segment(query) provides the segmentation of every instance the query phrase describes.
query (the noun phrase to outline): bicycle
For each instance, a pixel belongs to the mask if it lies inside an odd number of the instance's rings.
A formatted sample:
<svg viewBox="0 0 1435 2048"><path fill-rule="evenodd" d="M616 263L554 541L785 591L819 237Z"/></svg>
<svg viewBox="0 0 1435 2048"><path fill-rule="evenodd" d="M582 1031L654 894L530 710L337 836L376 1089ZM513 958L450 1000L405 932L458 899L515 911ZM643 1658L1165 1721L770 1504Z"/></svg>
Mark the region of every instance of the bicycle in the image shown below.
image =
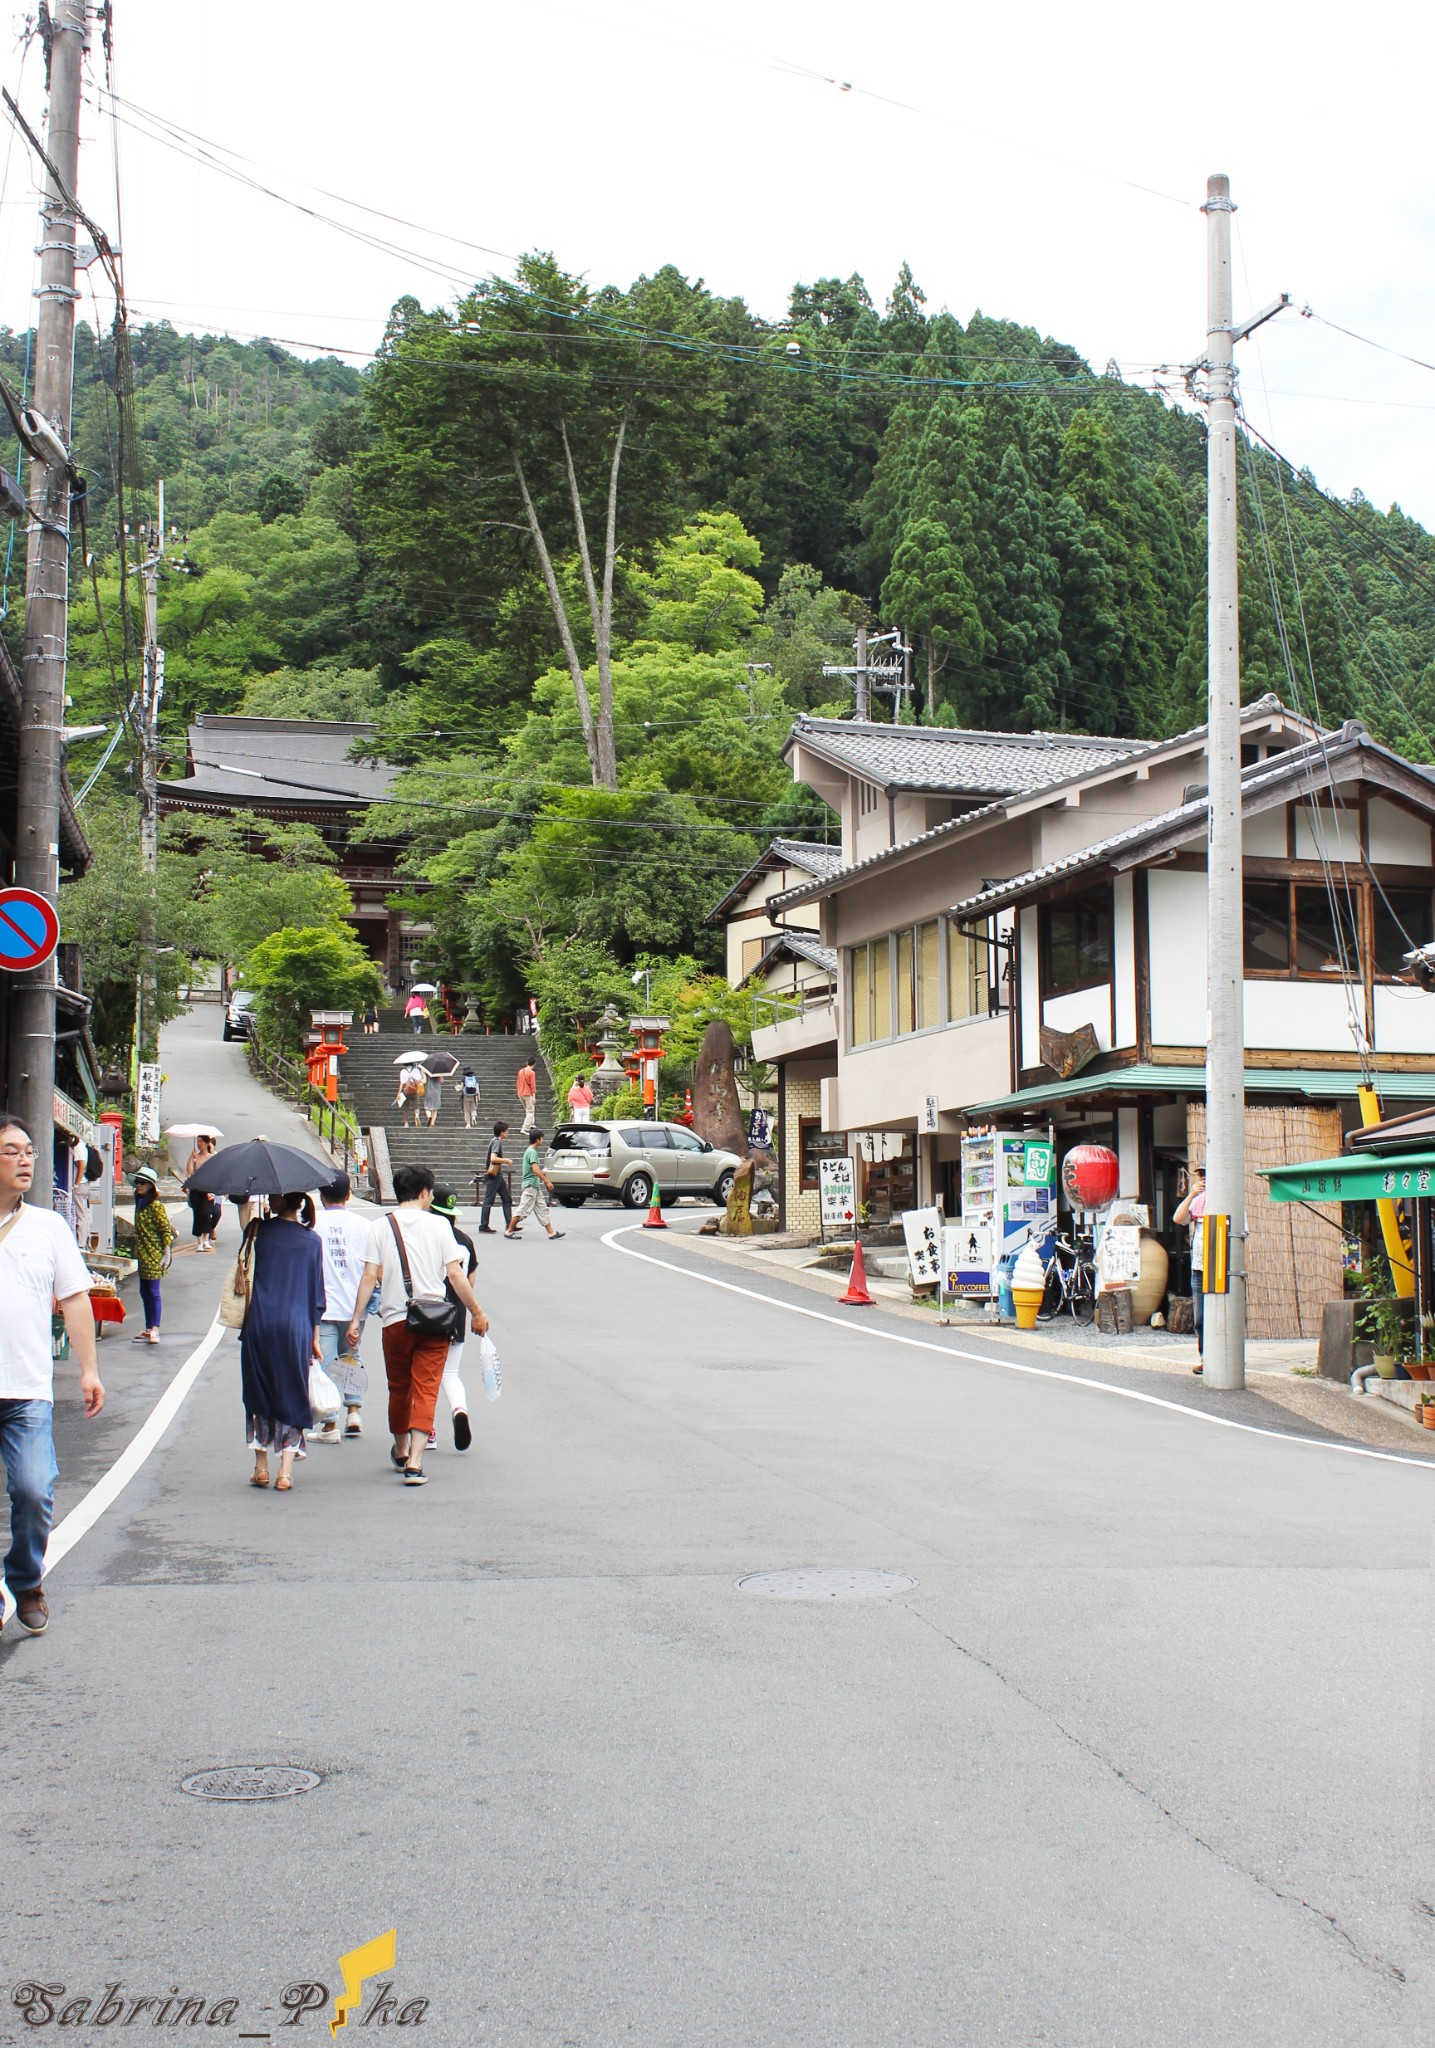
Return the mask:
<svg viewBox="0 0 1435 2048"><path fill-rule="evenodd" d="M1042 1302L1037 1311L1038 1321L1049 1321L1064 1310L1069 1310L1077 1324L1089 1324L1094 1318L1096 1307L1096 1271L1094 1262L1083 1249L1059 1234L1054 1241L1053 1255L1047 1270Z"/></svg>

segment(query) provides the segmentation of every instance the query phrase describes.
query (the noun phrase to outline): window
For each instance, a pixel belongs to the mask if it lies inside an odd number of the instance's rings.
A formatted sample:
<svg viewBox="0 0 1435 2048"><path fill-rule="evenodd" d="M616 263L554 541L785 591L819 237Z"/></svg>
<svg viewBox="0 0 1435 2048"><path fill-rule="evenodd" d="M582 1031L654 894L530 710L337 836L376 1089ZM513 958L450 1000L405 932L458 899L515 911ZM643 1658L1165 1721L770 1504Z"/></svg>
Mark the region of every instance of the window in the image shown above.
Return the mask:
<svg viewBox="0 0 1435 2048"><path fill-rule="evenodd" d="M914 979L913 975L914 945L913 932L909 929L896 934L897 971L897 1012L896 1035L909 1035L917 1029Z"/></svg>
<svg viewBox="0 0 1435 2048"><path fill-rule="evenodd" d="M845 1134L823 1131L820 1117L805 1117L798 1120L799 1140L800 1184L803 1189L816 1189L820 1182L819 1166L822 1158L844 1155L848 1148Z"/></svg>
<svg viewBox="0 0 1435 2048"><path fill-rule="evenodd" d="M940 998L940 934L938 921L934 919L916 927L916 1028L923 1031L941 1023Z"/></svg>
<svg viewBox="0 0 1435 2048"><path fill-rule="evenodd" d="M849 1000L850 1017L849 1040L853 1046L861 1046L870 1042L872 1037L870 1003L869 945L864 944L851 948Z"/></svg>
<svg viewBox="0 0 1435 2048"><path fill-rule="evenodd" d="M644 1123L637 1126L622 1127L618 1134L626 1146L635 1151L650 1152L654 1150L669 1149L668 1133L662 1125L655 1123Z"/></svg>
<svg viewBox="0 0 1435 2048"><path fill-rule="evenodd" d="M1111 895L1104 890L1043 907L1041 915L1041 975L1043 998L1090 987L1111 980L1113 955Z"/></svg>
<svg viewBox="0 0 1435 2048"><path fill-rule="evenodd" d="M743 940L741 948L741 974L744 979L755 970L761 959L763 953L770 941L769 937Z"/></svg>
<svg viewBox="0 0 1435 2048"><path fill-rule="evenodd" d="M708 1149L702 1140L686 1128L669 1126L667 1130L668 1141L674 1149L681 1152L700 1153Z"/></svg>
<svg viewBox="0 0 1435 2048"><path fill-rule="evenodd" d="M1290 966L1290 913L1288 884L1283 883L1247 883L1244 888L1244 969L1246 973L1288 973Z"/></svg>
<svg viewBox="0 0 1435 2048"><path fill-rule="evenodd" d="M1376 977L1391 978L1404 973L1403 956L1406 952L1431 943L1435 936L1432 926L1432 899L1429 891L1386 889L1383 894L1379 888L1372 890L1373 904L1374 969Z"/></svg>
<svg viewBox="0 0 1435 2048"><path fill-rule="evenodd" d="M884 937L872 942L869 947L872 1000L872 1036L874 1040L886 1040L892 1036L891 971L891 951L888 938Z"/></svg>
<svg viewBox="0 0 1435 2048"><path fill-rule="evenodd" d="M877 787L865 781L859 780L857 784L858 817L870 815L875 812L878 806L880 792Z"/></svg>
<svg viewBox="0 0 1435 2048"><path fill-rule="evenodd" d="M953 920L947 924L948 1018L952 1022L988 1014L988 987L989 957L987 944L961 931Z"/></svg>
<svg viewBox="0 0 1435 2048"><path fill-rule="evenodd" d="M1303 977L1339 979L1344 974L1360 975L1360 955L1351 917L1359 918L1362 889L1358 887L1347 888L1337 879L1328 891L1323 885L1294 887L1295 911L1294 949L1296 974Z"/></svg>
<svg viewBox="0 0 1435 2048"><path fill-rule="evenodd" d="M598 1154L606 1154L610 1152L609 1134L602 1126L588 1125L561 1125L553 1134L551 1145L553 1151L577 1151Z"/></svg>

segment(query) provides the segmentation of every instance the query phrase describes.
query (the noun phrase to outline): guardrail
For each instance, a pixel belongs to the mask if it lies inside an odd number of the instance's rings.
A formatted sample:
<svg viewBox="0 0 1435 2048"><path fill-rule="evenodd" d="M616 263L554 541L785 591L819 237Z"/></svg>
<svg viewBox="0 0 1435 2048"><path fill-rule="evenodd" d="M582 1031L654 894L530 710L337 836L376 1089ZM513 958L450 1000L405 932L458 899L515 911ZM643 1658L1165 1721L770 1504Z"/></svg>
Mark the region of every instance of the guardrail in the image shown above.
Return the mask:
<svg viewBox="0 0 1435 2048"><path fill-rule="evenodd" d="M245 1040L250 1066L277 1093L293 1102L294 1106L302 1112L346 1173L364 1156L360 1128L341 1104L329 1102L322 1089L311 1084L305 1067L281 1053L267 1051L252 1037Z"/></svg>
<svg viewBox="0 0 1435 2048"><path fill-rule="evenodd" d="M752 992L754 1031L803 1017L812 1011L831 1009L835 1001L835 991L829 988L815 987L786 995Z"/></svg>

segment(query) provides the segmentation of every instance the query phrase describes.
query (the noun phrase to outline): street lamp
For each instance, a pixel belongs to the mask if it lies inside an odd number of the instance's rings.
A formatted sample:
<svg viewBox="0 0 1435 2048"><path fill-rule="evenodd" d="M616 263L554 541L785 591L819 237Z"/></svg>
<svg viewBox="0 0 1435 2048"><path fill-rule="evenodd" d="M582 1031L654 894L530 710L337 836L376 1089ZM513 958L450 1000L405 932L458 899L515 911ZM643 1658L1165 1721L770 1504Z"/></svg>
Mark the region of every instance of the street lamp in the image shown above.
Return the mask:
<svg viewBox="0 0 1435 2048"><path fill-rule="evenodd" d="M642 981L645 985L645 1010L651 1013L651 988L652 970L647 968L640 968L631 975L632 985L636 986Z"/></svg>

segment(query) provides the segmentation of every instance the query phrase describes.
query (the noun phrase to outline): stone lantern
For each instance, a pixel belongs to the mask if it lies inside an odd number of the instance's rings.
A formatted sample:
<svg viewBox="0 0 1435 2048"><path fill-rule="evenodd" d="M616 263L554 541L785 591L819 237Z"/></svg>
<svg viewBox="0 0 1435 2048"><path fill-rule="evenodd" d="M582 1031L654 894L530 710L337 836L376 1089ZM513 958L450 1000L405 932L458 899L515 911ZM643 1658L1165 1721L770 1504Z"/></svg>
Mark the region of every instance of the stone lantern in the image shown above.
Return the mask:
<svg viewBox="0 0 1435 2048"><path fill-rule="evenodd" d="M603 1056L600 1064L589 1078L596 1102L601 1102L605 1097L627 1087L628 1078L617 1056L622 1041L620 1035L622 1021L620 1013L610 1003L597 1020L597 1046Z"/></svg>

